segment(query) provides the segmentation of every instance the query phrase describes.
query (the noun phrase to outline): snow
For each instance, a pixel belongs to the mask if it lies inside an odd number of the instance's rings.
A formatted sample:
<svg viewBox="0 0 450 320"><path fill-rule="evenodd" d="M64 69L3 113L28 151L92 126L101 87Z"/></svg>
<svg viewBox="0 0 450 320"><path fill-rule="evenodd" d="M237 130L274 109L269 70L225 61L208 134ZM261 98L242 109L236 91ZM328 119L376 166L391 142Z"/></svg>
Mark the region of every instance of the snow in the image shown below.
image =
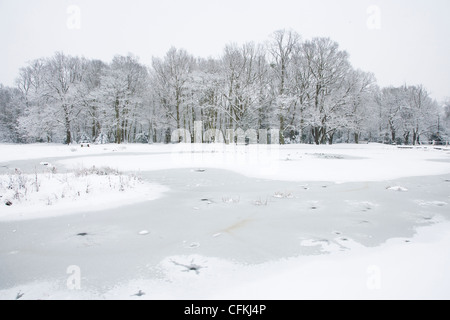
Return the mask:
<svg viewBox="0 0 450 320"><path fill-rule="evenodd" d="M450 266L450 256L441 254L447 250L450 244L449 222L430 228L423 228L413 240L414 244L405 243L402 239L391 239L384 245L370 250L356 244L351 244L351 250L313 257L296 258L260 266L258 270L250 270L257 273L251 281L246 281L241 285L217 294L214 298L227 299L341 299L449 299L450 279L446 274ZM242 278L251 279L250 272ZM429 270L429 265L433 265L433 270ZM373 286L371 282L373 277L375 281Z"/></svg>
<svg viewBox="0 0 450 320"><path fill-rule="evenodd" d="M396 186L392 187L388 187L387 189L392 191L403 192L408 192L408 189L400 186Z"/></svg>
<svg viewBox="0 0 450 320"><path fill-rule="evenodd" d="M290 181L330 181L341 183L359 181L386 181L404 177L436 175L449 172L450 162L438 162L448 159L448 153L430 148L400 149L396 147L376 144L360 145L315 146L305 145L290 145L281 147L269 145L253 145L249 146L203 145L173 145L149 147L149 146L133 147L113 157L102 157L74 158L57 162L66 166L79 166L106 165L126 171L130 170L147 171L164 170L178 168L220 168L236 172L249 177ZM127 156L127 152L135 153Z"/></svg>
<svg viewBox="0 0 450 320"><path fill-rule="evenodd" d="M447 202L437 201L428 201L416 200L415 202L419 204L421 206L427 207L428 206L437 206L441 207L449 205L448 204Z"/></svg>
<svg viewBox="0 0 450 320"><path fill-rule="evenodd" d="M109 166L124 171L151 171L181 168L195 168L199 172L208 168L220 168L240 173L250 177L273 179L289 181L331 181L343 183L353 181L383 181L397 179L402 177L436 175L448 172L450 165L447 152L429 147L421 147L410 149L401 149L394 146L374 144L362 145L335 145L331 146L295 145L280 146L272 145L257 145L243 146L215 144L208 145L202 144L150 145L146 144L114 145L94 145L90 148L82 148L78 145L66 146L51 144L18 145L0 144L0 165L8 166L8 162L35 159L51 159L54 164L75 167Z"/></svg>
<svg viewBox="0 0 450 320"><path fill-rule="evenodd" d="M24 174L17 172L4 175L0 175L0 221L13 221L54 217L83 212L83 213L104 210L136 203L154 200L162 196L167 189L163 186L142 181L136 176L130 176L118 174L108 175L98 175L87 171L82 175L72 172L57 175L50 170L44 173Z"/></svg>
<svg viewBox="0 0 450 320"><path fill-rule="evenodd" d="M1 155L0 160L2 162L7 162L15 160L24 160L39 159L57 157L70 157L75 155L82 156L88 154L90 155L95 154L99 154L113 152L120 152L123 147L111 145L98 145L93 148L83 148L79 145L72 145L70 146L58 144L31 144L27 145L7 144L0 144ZM42 164L49 163L45 161L42 161Z"/></svg>
<svg viewBox="0 0 450 320"><path fill-rule="evenodd" d="M344 299L449 299L450 279L447 274L450 267L450 256L446 254L450 245L450 223L446 222L430 227L419 228L417 235L408 243L401 239L391 239L381 246L374 248L366 248L356 243L346 244L349 250L339 251L337 246L323 245L327 250L331 250L331 254L288 258L256 265L245 265L215 257L207 257L199 255L173 256L167 257L156 265L161 279L135 279L125 283L121 283L104 292L89 288L76 291L69 291L61 287L61 282L36 282L8 289L0 290L0 299L14 299L19 291L24 293L23 299L137 299L141 300L170 299L222 299L243 300Z"/></svg>
<svg viewBox="0 0 450 320"><path fill-rule="evenodd" d="M450 199L450 158L447 152L430 148L400 149L390 145L364 145L309 146L297 145L282 146L162 145L102 145L72 152L68 146L46 145L17 146L20 152L4 153L17 147L0 144L0 161L2 185L17 171L32 183L36 166L43 171L38 175L41 191L28 193L28 198L11 206L0 205L0 299L239 299L450 299L450 254L450 216L448 210ZM76 177L77 168L112 167L131 180L124 192L110 186L108 176L91 175ZM62 193L65 179L70 181L69 193L85 189L89 178L90 192L82 194L80 201L68 196L49 205L38 194ZM80 290L72 290L67 285L70 274L65 274L70 266L80 266Z"/></svg>

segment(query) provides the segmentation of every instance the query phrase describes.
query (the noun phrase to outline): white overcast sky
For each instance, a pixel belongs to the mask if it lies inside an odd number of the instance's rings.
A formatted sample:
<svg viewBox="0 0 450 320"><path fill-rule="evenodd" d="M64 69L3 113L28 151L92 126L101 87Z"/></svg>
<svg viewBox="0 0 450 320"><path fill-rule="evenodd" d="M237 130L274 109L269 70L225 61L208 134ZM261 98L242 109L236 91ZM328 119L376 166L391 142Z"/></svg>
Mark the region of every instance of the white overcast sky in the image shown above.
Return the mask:
<svg viewBox="0 0 450 320"><path fill-rule="evenodd" d="M150 65L152 56L163 56L171 46L185 49L196 56L209 57L219 57L225 45L231 42L242 43L247 41L264 42L274 30L293 29L307 39L317 36L327 36L338 42L342 48L349 52L354 66L375 73L380 85L424 84L436 99L441 100L450 96L450 0L158 0L0 0L0 83L12 86L20 68L33 59L50 56L57 51L110 61L114 55L132 53L140 57L143 63ZM372 30L367 27L368 14L367 9L374 4L380 9L381 30ZM81 25L79 30L72 30L67 27L68 14L67 10L73 4L80 8Z"/></svg>

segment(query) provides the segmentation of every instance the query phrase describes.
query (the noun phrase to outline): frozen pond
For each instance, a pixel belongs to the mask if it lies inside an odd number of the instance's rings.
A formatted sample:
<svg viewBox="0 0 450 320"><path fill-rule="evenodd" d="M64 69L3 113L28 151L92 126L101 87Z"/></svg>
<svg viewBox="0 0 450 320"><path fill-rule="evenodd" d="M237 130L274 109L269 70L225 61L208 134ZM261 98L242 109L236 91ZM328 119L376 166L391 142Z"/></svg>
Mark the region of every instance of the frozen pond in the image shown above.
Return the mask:
<svg viewBox="0 0 450 320"><path fill-rule="evenodd" d="M390 180L345 182L323 181L287 181L246 176L228 169L201 167L152 170L139 172L144 181L164 186L169 190L156 200L137 203L102 211L86 212L51 218L0 222L0 298L10 298L17 291L25 292L28 288L28 298L43 298L55 289L42 289L46 286L29 287L33 283L56 283L63 286L68 276L66 272L68 266L78 266L82 271L83 288L90 289L88 296L98 298L115 292L114 297L127 297L116 287L139 279L166 281L174 273L179 277L202 277L202 273L227 276L234 273L239 274L239 266L260 266L293 258L310 259L322 255L346 254L357 248L377 248L394 239L399 246L414 246L417 228L439 224L449 219L450 185L450 173L430 176L394 178ZM43 161L64 163L72 157L10 161L9 168L19 166L23 170L33 170L33 164ZM229 262L236 266L215 272L207 257L224 261L220 266ZM333 161L342 161L335 149L326 156L322 153L313 155ZM94 159L105 159L105 163L114 162L118 155L101 155ZM167 297L171 297L171 287L168 283L162 290ZM129 153L127 157L139 156L143 153ZM64 292L68 297L81 293ZM355 156L350 161L364 161ZM221 287L223 293L233 288ZM165 155L161 152L147 157ZM184 297L179 291L174 297Z"/></svg>

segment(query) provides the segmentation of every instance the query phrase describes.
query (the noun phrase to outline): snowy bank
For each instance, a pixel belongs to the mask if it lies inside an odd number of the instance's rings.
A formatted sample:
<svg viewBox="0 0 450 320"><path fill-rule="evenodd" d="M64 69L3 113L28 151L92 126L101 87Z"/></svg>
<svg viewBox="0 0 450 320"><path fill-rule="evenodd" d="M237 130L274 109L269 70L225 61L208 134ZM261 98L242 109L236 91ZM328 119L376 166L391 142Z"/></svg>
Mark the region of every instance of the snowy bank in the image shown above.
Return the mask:
<svg viewBox="0 0 450 320"><path fill-rule="evenodd" d="M92 169L79 169L74 172L61 174L55 173L56 169L50 169L45 173L24 174L17 170L13 173L5 175L0 175L0 221L22 220L53 217L80 212L87 212L103 210L156 199L167 189L163 187L142 181L139 177L132 175L124 175L115 170L109 169Z"/></svg>

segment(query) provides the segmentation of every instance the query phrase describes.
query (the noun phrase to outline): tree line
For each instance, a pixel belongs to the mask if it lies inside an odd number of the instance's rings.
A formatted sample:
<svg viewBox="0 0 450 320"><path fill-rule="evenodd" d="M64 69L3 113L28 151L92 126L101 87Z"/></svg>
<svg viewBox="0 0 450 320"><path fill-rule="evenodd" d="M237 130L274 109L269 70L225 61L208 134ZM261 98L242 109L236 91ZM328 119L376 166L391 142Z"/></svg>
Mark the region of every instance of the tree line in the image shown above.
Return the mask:
<svg viewBox="0 0 450 320"><path fill-rule="evenodd" d="M348 53L340 49L337 43L328 38L315 38L304 41L296 31L276 31L265 44L247 43L243 45L230 44L226 46L220 58L197 58L182 49L171 48L163 58L153 58L151 66L144 66L135 55L115 56L111 63L57 53L53 56L32 61L20 70L15 88L0 86L0 141L20 143L41 142L59 142L68 144L84 140L101 143L169 142L172 130L185 129L194 133L194 121L203 121L204 130L249 129L280 129L279 143L313 143L317 144L368 141L388 143L414 144L439 138L448 127L450 116L450 103L444 108L431 98L422 85L380 88L373 74L352 68Z"/></svg>

